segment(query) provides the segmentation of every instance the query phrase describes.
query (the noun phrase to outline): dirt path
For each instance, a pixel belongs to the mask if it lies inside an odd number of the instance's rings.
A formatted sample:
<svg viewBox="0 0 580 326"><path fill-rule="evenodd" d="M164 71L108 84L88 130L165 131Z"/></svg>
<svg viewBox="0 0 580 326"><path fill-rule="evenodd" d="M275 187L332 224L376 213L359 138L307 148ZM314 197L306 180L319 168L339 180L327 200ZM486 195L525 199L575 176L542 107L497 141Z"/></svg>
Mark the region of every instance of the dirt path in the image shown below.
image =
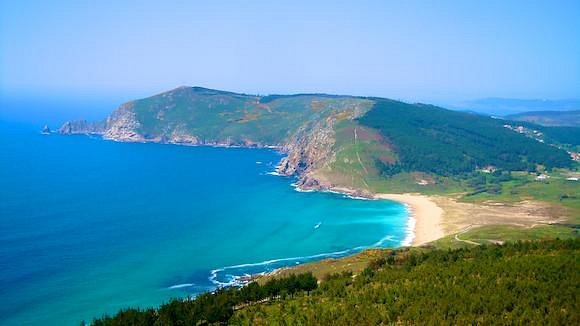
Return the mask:
<svg viewBox="0 0 580 326"><path fill-rule="evenodd" d="M482 244L473 241L461 239L460 240L459 236L465 233L471 229L474 225L470 225L464 229L460 232L456 234L455 235L455 240L466 243L478 246Z"/></svg>
<svg viewBox="0 0 580 326"><path fill-rule="evenodd" d="M355 149L356 155L359 163L361 167L367 175L369 174L366 168L363 164L357 149ZM355 126L354 131L354 140L356 146L358 139L357 131L357 129ZM361 176L361 178L366 187L369 188L368 184L367 183L364 178L364 177Z"/></svg>

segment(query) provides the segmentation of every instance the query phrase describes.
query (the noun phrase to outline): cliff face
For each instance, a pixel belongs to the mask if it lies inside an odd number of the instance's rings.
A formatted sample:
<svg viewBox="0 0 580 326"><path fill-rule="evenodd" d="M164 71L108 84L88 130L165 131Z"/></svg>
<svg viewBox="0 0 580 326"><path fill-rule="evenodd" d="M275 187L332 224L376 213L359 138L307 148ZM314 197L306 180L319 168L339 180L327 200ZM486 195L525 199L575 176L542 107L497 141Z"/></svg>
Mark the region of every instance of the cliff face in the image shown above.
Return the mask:
<svg viewBox="0 0 580 326"><path fill-rule="evenodd" d="M283 151L288 154L280 163L278 169L278 173L285 175L296 175L301 176L297 185L311 188L317 188L321 186L318 180L310 178L308 174L332 158L332 147L334 143L334 138L333 125L336 117L330 116L325 119L303 126L292 136L283 148Z"/></svg>
<svg viewBox="0 0 580 326"><path fill-rule="evenodd" d="M64 134L96 134L101 135L105 138L121 141L143 141L144 139L137 131L139 123L135 118L131 103L127 103L122 105L109 116L105 121L99 122L88 122L85 120L73 121L65 122L59 130L59 133Z"/></svg>
<svg viewBox="0 0 580 326"><path fill-rule="evenodd" d="M372 105L373 101L360 101L353 104L345 109L331 112L325 118L313 121L303 126L291 137L283 148L284 152L288 154L280 163L278 167L278 173L285 175L297 175L299 179L296 184L304 189L327 189L342 185L334 185L328 178L324 178L321 172L322 168L328 168L336 159L336 145L335 124L340 121L347 120L353 120L363 115Z"/></svg>
<svg viewBox="0 0 580 326"><path fill-rule="evenodd" d="M140 124L137 120L133 108L133 103L129 102L122 105L107 118L105 129L102 134L104 138L122 141L145 141L144 137L138 131Z"/></svg>

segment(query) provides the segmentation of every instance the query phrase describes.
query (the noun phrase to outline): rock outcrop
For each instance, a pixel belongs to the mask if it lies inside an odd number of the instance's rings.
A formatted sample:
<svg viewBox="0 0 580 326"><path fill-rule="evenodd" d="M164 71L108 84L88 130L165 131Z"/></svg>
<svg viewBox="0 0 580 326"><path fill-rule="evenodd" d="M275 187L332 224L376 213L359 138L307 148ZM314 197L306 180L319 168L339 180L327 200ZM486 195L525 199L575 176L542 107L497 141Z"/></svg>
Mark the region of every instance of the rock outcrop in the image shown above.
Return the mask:
<svg viewBox="0 0 580 326"><path fill-rule="evenodd" d="M111 139L121 141L145 141L145 137L138 132L140 125L136 118L132 102L130 102L122 105L107 118L105 129L102 136L107 139Z"/></svg>
<svg viewBox="0 0 580 326"><path fill-rule="evenodd" d="M335 142L335 137L334 124L341 119L347 119L351 120L357 118L367 111L360 105L356 105L351 108L340 111L332 112L325 118L312 121L303 126L292 136L288 142L282 149L288 155L280 162L277 172L283 175L295 175L300 178L295 184L304 189L311 189L316 190L329 189L334 186L319 174L320 169L332 163L335 159L335 154L333 150Z"/></svg>
<svg viewBox="0 0 580 326"><path fill-rule="evenodd" d="M97 122L95 123L84 120L79 120L77 121L69 121L63 124L58 131L58 133L63 134L102 134L105 129L105 122Z"/></svg>
<svg viewBox="0 0 580 326"><path fill-rule="evenodd" d="M333 158L332 147L334 143L334 136L333 125L335 121L334 115L330 115L325 119L318 121L309 123L301 127L290 139L282 149L287 155L280 163L278 169L278 173L285 175L298 175L300 178L297 185L311 189L316 189L322 186L318 180L309 177L310 172L311 173Z"/></svg>

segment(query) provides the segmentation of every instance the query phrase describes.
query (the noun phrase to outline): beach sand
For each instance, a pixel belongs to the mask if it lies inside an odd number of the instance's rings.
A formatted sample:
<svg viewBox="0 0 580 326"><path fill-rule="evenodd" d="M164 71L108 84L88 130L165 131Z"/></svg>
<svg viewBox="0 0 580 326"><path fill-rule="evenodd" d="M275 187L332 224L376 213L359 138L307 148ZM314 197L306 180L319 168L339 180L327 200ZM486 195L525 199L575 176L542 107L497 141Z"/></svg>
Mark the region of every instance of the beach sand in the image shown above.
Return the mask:
<svg viewBox="0 0 580 326"><path fill-rule="evenodd" d="M436 204L430 197L416 194L376 194L375 197L381 199L387 199L407 204L410 208L415 220L415 225L414 230L415 234L412 243L415 246L436 240L444 236L445 234L442 224L443 214L443 209Z"/></svg>
<svg viewBox="0 0 580 326"><path fill-rule="evenodd" d="M433 241L448 235L457 233L468 228L487 225L511 225L523 227L531 227L538 224L562 223L568 219L566 209L535 201L525 201L510 203L489 202L479 203L471 203L461 202L449 196L428 196L416 194L376 194L375 198L387 199L407 204L410 208L415 220L415 237L411 244L417 246Z"/></svg>

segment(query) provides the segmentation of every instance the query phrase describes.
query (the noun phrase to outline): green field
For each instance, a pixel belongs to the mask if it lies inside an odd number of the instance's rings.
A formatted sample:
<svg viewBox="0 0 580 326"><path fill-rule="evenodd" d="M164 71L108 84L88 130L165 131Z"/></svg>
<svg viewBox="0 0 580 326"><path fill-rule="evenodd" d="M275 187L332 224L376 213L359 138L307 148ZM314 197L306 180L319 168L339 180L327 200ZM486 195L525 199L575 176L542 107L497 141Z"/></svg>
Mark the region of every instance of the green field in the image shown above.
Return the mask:
<svg viewBox="0 0 580 326"><path fill-rule="evenodd" d="M566 180L567 170L561 170L550 173L551 177L544 181L537 181L535 174L531 174L523 172L519 172L512 173L511 180L494 184L498 188L492 192L485 191L474 194L467 194L461 200L468 202L498 201L507 202L516 202L524 200L534 200L546 202L555 205L564 207L568 210L568 215L574 223L580 223L580 182Z"/></svg>
<svg viewBox="0 0 580 326"><path fill-rule="evenodd" d="M489 225L472 228L466 232L455 235L451 235L435 241L428 246L432 247L446 249L450 248L452 249L477 246L473 242L483 245L488 244L496 244L517 241L527 241L557 239L571 239L580 237L579 225L537 225L533 227L522 227L510 225Z"/></svg>

